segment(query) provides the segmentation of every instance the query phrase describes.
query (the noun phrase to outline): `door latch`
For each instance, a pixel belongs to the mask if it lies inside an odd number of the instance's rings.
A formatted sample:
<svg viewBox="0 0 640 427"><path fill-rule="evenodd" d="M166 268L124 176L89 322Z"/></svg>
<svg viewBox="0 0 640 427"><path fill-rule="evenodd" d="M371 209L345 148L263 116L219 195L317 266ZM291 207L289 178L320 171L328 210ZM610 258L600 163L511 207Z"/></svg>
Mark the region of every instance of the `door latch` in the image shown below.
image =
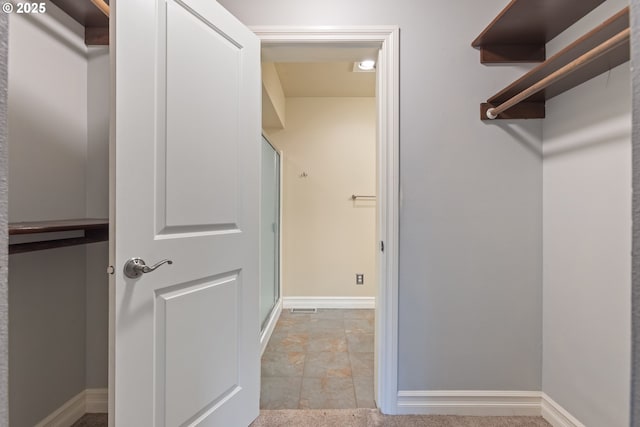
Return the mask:
<svg viewBox="0 0 640 427"><path fill-rule="evenodd" d="M128 260L125 264L124 269L124 273L126 277L131 278L139 278L142 274L152 272L165 263L170 265L174 261L167 259L163 260L159 262L152 266L147 266L144 260L137 257L135 257Z"/></svg>

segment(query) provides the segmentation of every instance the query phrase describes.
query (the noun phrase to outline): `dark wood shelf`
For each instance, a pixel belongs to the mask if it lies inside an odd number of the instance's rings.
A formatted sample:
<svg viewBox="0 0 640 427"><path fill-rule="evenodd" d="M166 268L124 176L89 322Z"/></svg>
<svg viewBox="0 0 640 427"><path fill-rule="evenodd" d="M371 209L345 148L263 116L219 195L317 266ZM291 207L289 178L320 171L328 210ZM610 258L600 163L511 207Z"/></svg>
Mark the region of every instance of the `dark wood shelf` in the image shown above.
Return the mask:
<svg viewBox="0 0 640 427"><path fill-rule="evenodd" d="M545 44L601 4L605 0L512 0L478 37L472 42L472 46L481 50L481 63L543 62L546 58Z"/></svg>
<svg viewBox="0 0 640 427"><path fill-rule="evenodd" d="M109 45L109 18L102 13L90 0L52 0L50 1L61 9L76 21L85 26L85 45Z"/></svg>
<svg viewBox="0 0 640 427"><path fill-rule="evenodd" d="M533 69L498 93L488 99L486 103L481 104L481 120L487 120L486 111L490 108L496 107L559 69L629 27L629 8L627 7L544 62ZM545 101L577 86L615 67L628 61L630 57L630 46L627 42L618 46L584 66L574 71L545 89L531 96L521 103L499 115L497 119L541 118L545 117L544 111Z"/></svg>
<svg viewBox="0 0 640 427"><path fill-rule="evenodd" d="M9 235L24 235L49 233L71 231L83 231L85 236L58 239L46 240L23 243L9 244L9 254L14 254L61 247L71 246L104 241L108 240L109 223L107 219L72 219L67 220L28 222L9 223Z"/></svg>

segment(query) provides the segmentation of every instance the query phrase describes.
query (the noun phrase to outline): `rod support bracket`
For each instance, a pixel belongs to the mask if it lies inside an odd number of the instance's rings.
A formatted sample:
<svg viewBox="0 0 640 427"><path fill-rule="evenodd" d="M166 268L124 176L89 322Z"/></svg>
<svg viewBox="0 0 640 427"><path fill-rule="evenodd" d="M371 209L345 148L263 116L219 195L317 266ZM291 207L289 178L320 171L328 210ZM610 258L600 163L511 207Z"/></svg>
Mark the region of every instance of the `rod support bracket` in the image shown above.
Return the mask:
<svg viewBox="0 0 640 427"><path fill-rule="evenodd" d="M494 109L492 108L491 108L486 111L486 115L488 119L493 120L497 118L498 116L498 115L493 113Z"/></svg>

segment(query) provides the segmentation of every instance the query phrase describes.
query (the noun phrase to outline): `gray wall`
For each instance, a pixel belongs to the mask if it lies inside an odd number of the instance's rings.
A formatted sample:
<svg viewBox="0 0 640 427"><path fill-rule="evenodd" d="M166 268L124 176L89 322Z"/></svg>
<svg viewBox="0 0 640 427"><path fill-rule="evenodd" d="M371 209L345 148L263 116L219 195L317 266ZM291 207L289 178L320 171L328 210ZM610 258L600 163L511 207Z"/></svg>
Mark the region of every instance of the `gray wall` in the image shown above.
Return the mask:
<svg viewBox="0 0 640 427"><path fill-rule="evenodd" d="M541 382L542 307L541 302L541 152L542 123L538 120L484 124L479 119L479 103L522 74L523 67L488 67L480 65L478 52L469 46L471 42L505 5L505 0L422 1L408 0L326 0L319 2L292 0L220 0L221 4L247 25L400 25L400 57L400 173L402 200L400 211L400 245L399 390L477 389L488 390L540 390Z"/></svg>
<svg viewBox="0 0 640 427"><path fill-rule="evenodd" d="M621 427L629 424L630 331L631 249L631 114L630 66L626 63L548 101L543 128L543 225L543 391L585 425ZM557 51L626 6L627 0L609 0L547 45L548 53Z"/></svg>
<svg viewBox="0 0 640 427"><path fill-rule="evenodd" d="M86 214L88 218L109 218L109 196L108 192L109 166L109 50L105 47L91 47L89 51L87 76L87 105L88 109L87 124L87 151ZM108 384L108 296L109 290L106 269L108 262L108 241L86 246L86 334L86 387L91 388L105 388Z"/></svg>
<svg viewBox="0 0 640 427"><path fill-rule="evenodd" d="M543 391L586 425L620 427L628 425L629 401L630 352L631 230L631 104L629 64L624 64L608 73L593 79L577 88L547 102L547 116L544 127L544 191L543 354Z"/></svg>
<svg viewBox="0 0 640 427"><path fill-rule="evenodd" d="M68 17L48 5L48 13L38 19L16 14L10 15L9 52L9 160L10 166L9 221L26 221L83 217L85 213L85 170L87 126L86 59L82 44L82 28ZM9 260L10 348L10 424L17 427L34 425L76 394L85 389L85 342L86 256L84 246L12 255Z"/></svg>
<svg viewBox="0 0 640 427"><path fill-rule="evenodd" d="M9 354L10 370L10 425L20 427L32 426L51 413L69 399L85 389L85 257L83 247L72 247L10 256L9 294L10 316L10 350Z"/></svg>
<svg viewBox="0 0 640 427"><path fill-rule="evenodd" d="M633 231L632 252L633 256L632 265L632 365L631 388L631 427L640 427L640 65L640 15L640 0L631 0L631 23L632 31L631 44L632 64L633 110L632 160L633 164Z"/></svg>
<svg viewBox="0 0 640 427"><path fill-rule="evenodd" d="M7 113L6 109L7 77L8 18L7 14L0 14L0 425L5 426L9 425L8 410L8 294L7 269L8 265L7 248L8 197L7 174L8 157L7 142Z"/></svg>

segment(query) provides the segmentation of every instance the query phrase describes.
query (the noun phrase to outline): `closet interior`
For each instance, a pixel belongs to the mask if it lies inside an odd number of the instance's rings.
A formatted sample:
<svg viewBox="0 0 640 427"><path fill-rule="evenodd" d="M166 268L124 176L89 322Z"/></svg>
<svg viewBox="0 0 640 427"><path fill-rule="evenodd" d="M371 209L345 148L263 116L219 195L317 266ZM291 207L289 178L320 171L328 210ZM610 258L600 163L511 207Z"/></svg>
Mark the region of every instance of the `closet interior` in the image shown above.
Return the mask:
<svg viewBox="0 0 640 427"><path fill-rule="evenodd" d="M109 21L102 0L50 0L45 14L10 14L8 118L9 124L9 365L10 426L70 425L74 420L60 417L107 412L109 339L108 335L109 135L110 96ZM564 229L595 209L588 203L609 208L611 197L598 200L590 193L564 204L565 196L580 197L583 183L592 177L591 188L597 188L593 165L603 164L601 151L598 159L561 143L566 126L575 133L585 125L579 121L565 123L581 105L592 105L576 95L560 105L545 102L629 60L629 7L623 9L548 58L545 45L601 4L605 0L513 0L473 42L483 64L515 63L539 63L525 74L480 104L480 120L545 118L547 108L550 114L544 124L545 148L543 169L544 221L554 220L544 239L544 262L571 265L562 257L581 245L573 243L579 232L566 238L553 231ZM544 279L552 284L544 286L544 304L558 311L545 327L543 340L545 352L561 340L552 335L564 327L563 285L571 282L571 273L554 264L556 276ZM566 370L562 351L545 358L545 376L553 380ZM589 143L612 158L612 164L625 156L614 137L608 146L598 141ZM262 288L270 302L262 308L265 320L279 296L277 287ZM278 283L278 266L273 259L265 274ZM621 182L630 182L613 167L605 172ZM593 319L582 304L570 309L585 314L578 319ZM593 85L587 99L598 100L600 87ZM542 390L552 396L560 387L553 383ZM623 131L616 134L622 147L628 139ZM575 334L567 333L562 340L575 340ZM566 152L579 153L567 161ZM272 165L279 167L279 159L274 155ZM594 371L583 362L584 372ZM278 239L267 242L276 248ZM606 325L606 315L597 324ZM278 216L274 201L272 215ZM588 171L579 176L575 171ZM275 225L269 232L279 231Z"/></svg>
<svg viewBox="0 0 640 427"><path fill-rule="evenodd" d="M10 14L8 77L9 167L9 361L10 367L9 410L11 426L69 425L86 412L107 412L108 358L108 279L106 269L108 264L109 202L109 20L105 13L90 1L54 0L46 3L45 13Z"/></svg>

